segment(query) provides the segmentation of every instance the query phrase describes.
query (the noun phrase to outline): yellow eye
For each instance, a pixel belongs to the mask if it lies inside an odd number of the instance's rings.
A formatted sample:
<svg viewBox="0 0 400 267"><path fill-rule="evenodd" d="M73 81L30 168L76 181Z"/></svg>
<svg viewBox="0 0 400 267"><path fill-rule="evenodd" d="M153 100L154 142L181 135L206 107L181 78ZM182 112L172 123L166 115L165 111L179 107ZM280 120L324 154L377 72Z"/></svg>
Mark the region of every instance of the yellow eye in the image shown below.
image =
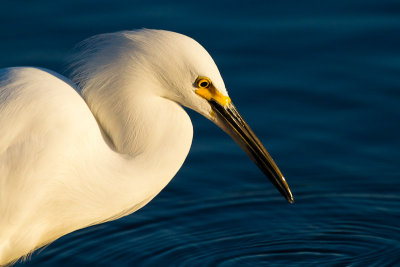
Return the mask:
<svg viewBox="0 0 400 267"><path fill-rule="evenodd" d="M221 105L225 107L227 107L231 102L230 98L229 97L224 95L220 92L213 86L211 80L208 78L203 76L199 76L201 77L198 77L193 85L199 88L195 90L195 93L208 101L214 100L215 101Z"/></svg>
<svg viewBox="0 0 400 267"><path fill-rule="evenodd" d="M197 86L200 88L208 88L210 86L211 82L209 79L205 78L199 78L197 82Z"/></svg>

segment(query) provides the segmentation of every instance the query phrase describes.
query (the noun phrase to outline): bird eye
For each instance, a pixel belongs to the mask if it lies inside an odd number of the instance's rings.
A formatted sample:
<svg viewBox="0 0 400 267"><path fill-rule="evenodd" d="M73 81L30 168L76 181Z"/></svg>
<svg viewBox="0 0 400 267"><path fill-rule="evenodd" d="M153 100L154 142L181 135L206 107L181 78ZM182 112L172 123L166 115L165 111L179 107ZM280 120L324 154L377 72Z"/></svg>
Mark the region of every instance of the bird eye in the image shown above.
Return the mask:
<svg viewBox="0 0 400 267"><path fill-rule="evenodd" d="M197 82L198 87L201 88L207 88L209 87L211 83L208 79L204 78L200 78Z"/></svg>

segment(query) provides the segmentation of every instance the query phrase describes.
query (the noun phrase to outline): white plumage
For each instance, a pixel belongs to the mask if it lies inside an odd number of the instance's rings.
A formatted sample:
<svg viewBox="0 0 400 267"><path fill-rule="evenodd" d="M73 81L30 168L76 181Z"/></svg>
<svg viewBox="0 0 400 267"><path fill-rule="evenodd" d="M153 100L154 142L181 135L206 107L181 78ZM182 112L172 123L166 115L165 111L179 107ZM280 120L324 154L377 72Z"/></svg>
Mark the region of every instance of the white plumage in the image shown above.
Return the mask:
<svg viewBox="0 0 400 267"><path fill-rule="evenodd" d="M27 67L0 69L0 204L0 266L12 262L72 231L129 214L142 207L161 191L174 176L184 162L191 145L193 130L190 119L180 104L193 109L224 128L211 103L216 103L227 110L231 106L215 101L221 98L228 99L224 83L214 62L205 49L191 38L172 32L152 30L142 30L106 34L93 37L83 43L81 53L77 56L73 65L73 82L62 76L49 70ZM212 87L205 88L211 95L210 99L198 94L196 80L206 76L212 83Z"/></svg>

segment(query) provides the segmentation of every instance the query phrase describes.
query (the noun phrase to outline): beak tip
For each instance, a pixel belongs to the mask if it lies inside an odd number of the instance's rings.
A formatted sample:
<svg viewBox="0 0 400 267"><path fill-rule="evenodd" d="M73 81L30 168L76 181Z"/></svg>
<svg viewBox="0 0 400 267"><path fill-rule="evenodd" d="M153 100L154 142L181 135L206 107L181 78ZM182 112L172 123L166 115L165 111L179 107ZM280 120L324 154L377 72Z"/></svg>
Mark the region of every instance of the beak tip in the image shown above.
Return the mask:
<svg viewBox="0 0 400 267"><path fill-rule="evenodd" d="M295 202L293 196L290 196L287 200L289 204L294 204Z"/></svg>
<svg viewBox="0 0 400 267"><path fill-rule="evenodd" d="M282 176L281 175L281 179L283 187L283 191L281 191L282 193L285 197L288 202L288 203L293 204L295 203L293 195L284 177Z"/></svg>

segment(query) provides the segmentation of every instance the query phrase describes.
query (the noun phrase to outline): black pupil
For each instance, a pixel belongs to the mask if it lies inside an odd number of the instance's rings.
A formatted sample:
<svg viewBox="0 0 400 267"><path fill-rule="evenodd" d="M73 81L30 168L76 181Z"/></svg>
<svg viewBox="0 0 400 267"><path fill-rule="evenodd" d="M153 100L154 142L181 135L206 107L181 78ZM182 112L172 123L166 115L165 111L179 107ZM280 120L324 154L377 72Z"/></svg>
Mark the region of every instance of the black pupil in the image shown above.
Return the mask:
<svg viewBox="0 0 400 267"><path fill-rule="evenodd" d="M203 87L207 87L208 86L208 82L206 81L204 81L200 83L200 86Z"/></svg>

